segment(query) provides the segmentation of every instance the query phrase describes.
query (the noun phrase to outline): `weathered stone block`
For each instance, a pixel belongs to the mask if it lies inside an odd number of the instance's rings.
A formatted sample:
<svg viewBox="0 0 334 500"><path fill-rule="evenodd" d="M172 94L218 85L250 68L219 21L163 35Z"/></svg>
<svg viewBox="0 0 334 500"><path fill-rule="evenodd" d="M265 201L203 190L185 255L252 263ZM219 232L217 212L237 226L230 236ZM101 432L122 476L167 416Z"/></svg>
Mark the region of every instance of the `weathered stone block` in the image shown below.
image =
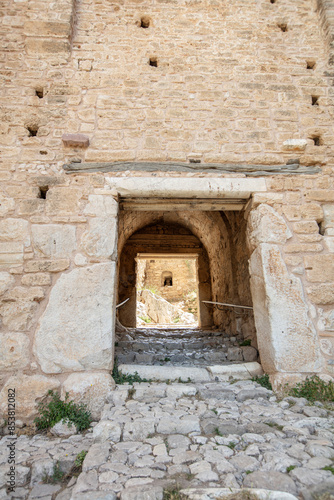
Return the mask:
<svg viewBox="0 0 334 500"><path fill-rule="evenodd" d="M323 228L325 229L330 227L334 227L334 204L325 204L324 206L323 204L324 219L322 223Z"/></svg>
<svg viewBox="0 0 334 500"><path fill-rule="evenodd" d="M312 286L307 288L307 292L311 301L318 305L329 305L334 304L334 282L330 283L322 284Z"/></svg>
<svg viewBox="0 0 334 500"><path fill-rule="evenodd" d="M28 261L25 265L24 271L28 273L47 272L60 272L65 270L69 268L70 263L69 259L59 259L55 260L44 260Z"/></svg>
<svg viewBox="0 0 334 500"><path fill-rule="evenodd" d="M276 371L287 372L318 372L322 365L319 346L315 329L308 315L308 307L304 299L301 281L293 275L288 273L278 246L263 243L253 252L250 261L251 287L253 300L255 322L262 365L265 372L272 373Z"/></svg>
<svg viewBox="0 0 334 500"><path fill-rule="evenodd" d="M28 54L33 55L37 53L40 54L53 54L57 55L64 54L69 54L70 50L70 42L63 40L55 40L57 39L50 40L46 39L26 38L26 49Z"/></svg>
<svg viewBox="0 0 334 500"><path fill-rule="evenodd" d="M304 259L307 279L311 282L327 282L334 281L334 257L333 253L328 255L323 255L305 256Z"/></svg>
<svg viewBox="0 0 334 500"><path fill-rule="evenodd" d="M96 217L98 218L91 219L89 223L89 228L83 235L81 241L81 248L86 255L97 258L103 258L114 259L116 258L117 242L117 220L112 218L108 218Z"/></svg>
<svg viewBox="0 0 334 500"><path fill-rule="evenodd" d="M8 333L6 334L0 334L0 370L9 371L25 368L29 362L29 338L27 335L20 333Z"/></svg>
<svg viewBox="0 0 334 500"><path fill-rule="evenodd" d="M1 295L7 291L9 290L9 289L13 284L15 280L13 276L10 273L6 272L0 272L0 295Z"/></svg>
<svg viewBox="0 0 334 500"><path fill-rule="evenodd" d="M16 408L16 415L25 420L35 416L37 413L37 402L47 395L48 390L58 389L60 385L59 381L57 379L40 375L36 375L30 376L21 374L10 377L2 389L0 395L0 410L4 413L6 413L8 409L8 389L10 388L15 389L21 396L17 397Z"/></svg>
<svg viewBox="0 0 334 500"><path fill-rule="evenodd" d="M12 218L8 218L0 221L0 241L24 241L27 245L29 244L28 227L29 225L27 220L21 219Z"/></svg>
<svg viewBox="0 0 334 500"><path fill-rule="evenodd" d="M0 313L2 316L3 325L14 331L25 331L29 326L29 324L35 312L38 304L34 301L22 300L18 300L16 301L4 302L0 308Z"/></svg>
<svg viewBox="0 0 334 500"><path fill-rule="evenodd" d="M118 213L118 204L116 200L112 196L104 195L89 195L88 200L88 204L84 210L84 214L89 216L104 217L116 217Z"/></svg>
<svg viewBox="0 0 334 500"><path fill-rule="evenodd" d="M54 258L69 257L76 248L76 226L55 224L47 224L45 225L32 225L32 244L37 251L37 255L43 257Z"/></svg>
<svg viewBox="0 0 334 500"><path fill-rule="evenodd" d="M288 150L289 151L304 151L307 145L307 140L305 139L289 139L283 142L284 149Z"/></svg>
<svg viewBox="0 0 334 500"><path fill-rule="evenodd" d="M6 268L10 265L15 265L19 264L23 262L23 253L24 251L23 244L18 242L11 242L0 242L0 265Z"/></svg>
<svg viewBox="0 0 334 500"><path fill-rule="evenodd" d="M40 188L32 186L23 185L19 186L7 186L6 190L9 196L13 198L37 198L39 194L39 189Z"/></svg>
<svg viewBox="0 0 334 500"><path fill-rule="evenodd" d="M284 251L287 253L294 253L315 252L315 253L320 252L323 250L322 244L318 243L305 243L291 244L291 243L284 246Z"/></svg>
<svg viewBox="0 0 334 500"><path fill-rule="evenodd" d="M96 264L86 268L77 268L66 274L61 275L51 292L48 305L39 323L34 342L34 352L44 372L49 373L58 373L66 371L99 370L110 370L112 366L112 357L114 325L113 311L114 303L115 271L115 263L109 261L108 263Z"/></svg>
<svg viewBox="0 0 334 500"><path fill-rule="evenodd" d="M79 201L83 193L78 188L56 187L50 189L47 194L46 205L46 213L49 215L61 216L62 215L77 215L79 207Z"/></svg>
<svg viewBox="0 0 334 500"><path fill-rule="evenodd" d="M98 420L101 416L101 412L110 394L114 390L115 386L114 381L109 373L93 372L86 372L84 373L76 373L69 376L63 383L61 393L64 398L68 391L71 400L73 400L77 403L82 403L86 404L91 413L94 420Z"/></svg>
<svg viewBox="0 0 334 500"><path fill-rule="evenodd" d="M318 222L321 222L323 218L323 210L320 204L314 203L308 203L306 204L305 204L300 207L300 211L302 219L305 219L314 220Z"/></svg>
<svg viewBox="0 0 334 500"><path fill-rule="evenodd" d="M40 214L40 215L44 212L45 204L45 200L43 199L35 198L37 199L20 200L18 204L18 214L21 215L31 215Z"/></svg>
<svg viewBox="0 0 334 500"><path fill-rule="evenodd" d="M89 145L89 139L86 135L77 133L78 134L63 134L62 139L64 146L69 147L74 147L87 148Z"/></svg>
<svg viewBox="0 0 334 500"><path fill-rule="evenodd" d="M292 235L292 234L285 221L273 208L265 204L260 204L258 208L250 212L247 231L248 244L250 249L253 250L261 243L279 243L284 244Z"/></svg>
<svg viewBox="0 0 334 500"><path fill-rule="evenodd" d="M8 212L13 211L15 208L15 200L11 198L7 197L5 197L1 192L0 197L0 215L1 217L5 216Z"/></svg>
<svg viewBox="0 0 334 500"><path fill-rule="evenodd" d="M43 286L50 285L51 283L51 275L47 273L37 273L35 274L28 274L23 276L21 280L22 285L29 286Z"/></svg>
<svg viewBox="0 0 334 500"><path fill-rule="evenodd" d="M307 199L322 202L334 202L334 191L329 189L324 189L320 190L310 190L307 194Z"/></svg>
<svg viewBox="0 0 334 500"><path fill-rule="evenodd" d="M14 288L6 295L6 300L14 301L17 300L38 301L38 302L44 298L44 290L40 287L24 287L18 286Z"/></svg>
<svg viewBox="0 0 334 500"><path fill-rule="evenodd" d="M24 25L24 32L26 35L43 37L54 36L69 37L70 35L71 27L70 23L60 22L31 21L27 21Z"/></svg>
<svg viewBox="0 0 334 500"><path fill-rule="evenodd" d="M314 221L301 221L299 222L295 222L293 225L294 231L299 234L308 234L317 233L319 232L319 228L318 224Z"/></svg>
<svg viewBox="0 0 334 500"><path fill-rule="evenodd" d="M261 204L273 205L274 204L283 202L284 195L281 193L267 192L269 193L254 193L252 199L252 207L255 208Z"/></svg>

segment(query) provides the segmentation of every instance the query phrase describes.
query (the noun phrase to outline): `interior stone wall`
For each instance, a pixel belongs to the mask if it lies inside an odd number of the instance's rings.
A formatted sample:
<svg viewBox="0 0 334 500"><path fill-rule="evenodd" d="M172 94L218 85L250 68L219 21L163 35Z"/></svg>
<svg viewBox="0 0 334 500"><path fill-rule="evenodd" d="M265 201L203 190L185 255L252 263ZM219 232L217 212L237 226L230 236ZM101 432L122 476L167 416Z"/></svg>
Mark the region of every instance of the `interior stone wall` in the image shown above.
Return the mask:
<svg viewBox="0 0 334 500"><path fill-rule="evenodd" d="M204 300L211 300L211 290L212 284L209 258L205 247L201 242L184 224L180 226L180 221L183 221L184 213L180 213L179 217L172 214L138 212L120 212L120 223L119 227L120 235L131 234L119 254L119 273L118 299L120 303L129 298L130 299L118 312L119 319L124 326L136 327L136 302L137 298L136 281L138 275L137 266L137 254L145 252L156 254L179 254L183 256L188 253L192 256L197 255L198 296L199 304L199 326L211 326L213 321L212 314L202 302ZM150 219L154 224L141 226ZM120 237L119 242L121 246L124 239Z"/></svg>
<svg viewBox="0 0 334 500"><path fill-rule="evenodd" d="M169 301L182 300L185 295L193 291L197 292L197 265L195 258L187 257L180 259L173 258L165 259L157 259L153 257L139 260L145 260L145 267L141 274L143 276L142 281L142 287L154 288L157 291L158 295ZM172 276L172 286L165 286L163 276L168 273ZM138 273L137 279L140 279Z"/></svg>

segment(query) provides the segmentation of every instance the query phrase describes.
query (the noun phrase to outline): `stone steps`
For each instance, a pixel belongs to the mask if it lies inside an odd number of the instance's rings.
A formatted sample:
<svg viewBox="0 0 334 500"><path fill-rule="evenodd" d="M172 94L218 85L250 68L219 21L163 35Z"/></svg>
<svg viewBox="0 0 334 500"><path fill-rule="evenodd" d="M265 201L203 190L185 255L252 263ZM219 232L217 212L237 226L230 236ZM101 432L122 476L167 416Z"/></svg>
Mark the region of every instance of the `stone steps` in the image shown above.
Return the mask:
<svg viewBox="0 0 334 500"><path fill-rule="evenodd" d="M138 364L120 364L118 368L121 373L131 375L137 374L143 379L155 381L162 381L203 382L214 381L227 382L234 379L239 380L246 380L256 376L262 375L263 371L261 365L257 362L249 362L247 363L228 363L224 365L197 366L179 366L173 365L172 370L170 366L161 366Z"/></svg>
<svg viewBox="0 0 334 500"><path fill-rule="evenodd" d="M168 366L193 366L220 365L256 361L258 356L256 349L250 346L240 346L242 340L235 337L230 337L221 332L195 329L158 329L149 328L145 329L129 329L127 333L122 335L116 345L116 354L119 364L137 364Z"/></svg>

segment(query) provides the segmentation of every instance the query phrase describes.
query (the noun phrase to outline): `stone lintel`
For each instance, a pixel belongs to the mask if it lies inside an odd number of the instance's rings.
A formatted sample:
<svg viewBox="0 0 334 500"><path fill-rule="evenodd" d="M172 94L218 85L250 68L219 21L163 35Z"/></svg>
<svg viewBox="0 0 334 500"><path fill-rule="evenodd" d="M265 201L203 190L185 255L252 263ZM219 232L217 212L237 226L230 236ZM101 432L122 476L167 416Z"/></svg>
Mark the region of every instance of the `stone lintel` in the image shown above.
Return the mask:
<svg viewBox="0 0 334 500"><path fill-rule="evenodd" d="M259 178L255 179L241 178L166 178L147 177L125 178L116 177L106 179L109 186L118 192L121 197L126 198L132 197L173 198L218 198L222 199L227 198L248 199L253 192L264 192L267 190L265 180Z"/></svg>

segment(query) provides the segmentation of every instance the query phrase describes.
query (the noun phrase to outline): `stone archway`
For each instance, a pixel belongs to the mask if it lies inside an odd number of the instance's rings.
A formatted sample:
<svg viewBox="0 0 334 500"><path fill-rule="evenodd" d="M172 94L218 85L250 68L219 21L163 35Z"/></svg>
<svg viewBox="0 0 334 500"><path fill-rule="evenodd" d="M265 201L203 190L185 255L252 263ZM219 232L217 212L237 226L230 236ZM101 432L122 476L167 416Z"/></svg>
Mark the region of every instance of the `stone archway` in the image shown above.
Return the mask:
<svg viewBox="0 0 334 500"><path fill-rule="evenodd" d="M119 261L119 279L118 298L119 302L130 299L119 311L119 318L123 326L136 327L136 258L138 254L175 255L197 257L198 269L199 326L211 326L213 322L212 314L201 301L206 300L211 300L211 282L209 260L206 250L197 237L193 235L189 229L182 225L168 222L165 222L163 215L160 220L137 231L130 237L129 237L122 250ZM167 272L166 277L171 275Z"/></svg>
<svg viewBox="0 0 334 500"><path fill-rule="evenodd" d="M234 308L216 309L209 310L202 300L237 304L251 305L251 298L248 268L248 255L246 245L246 224L242 212L238 211L217 212L207 211L178 211L162 212L128 211L120 211L119 226L119 278L118 303L130 297L128 302L119 312L119 319L126 326L135 326L135 302L136 298L135 287L136 272L135 267L135 255L145 251L149 253L170 253L183 251L185 246L190 253L197 253L199 257L199 268L198 272L200 311L200 326L206 326L215 325L231 335L239 334L250 339L256 346L256 336L252 312L248 311L241 315ZM172 246L168 241L167 246L151 245L149 234L153 227L160 224L161 231L174 227L183 228L184 236L180 235L180 244L179 248Z"/></svg>

